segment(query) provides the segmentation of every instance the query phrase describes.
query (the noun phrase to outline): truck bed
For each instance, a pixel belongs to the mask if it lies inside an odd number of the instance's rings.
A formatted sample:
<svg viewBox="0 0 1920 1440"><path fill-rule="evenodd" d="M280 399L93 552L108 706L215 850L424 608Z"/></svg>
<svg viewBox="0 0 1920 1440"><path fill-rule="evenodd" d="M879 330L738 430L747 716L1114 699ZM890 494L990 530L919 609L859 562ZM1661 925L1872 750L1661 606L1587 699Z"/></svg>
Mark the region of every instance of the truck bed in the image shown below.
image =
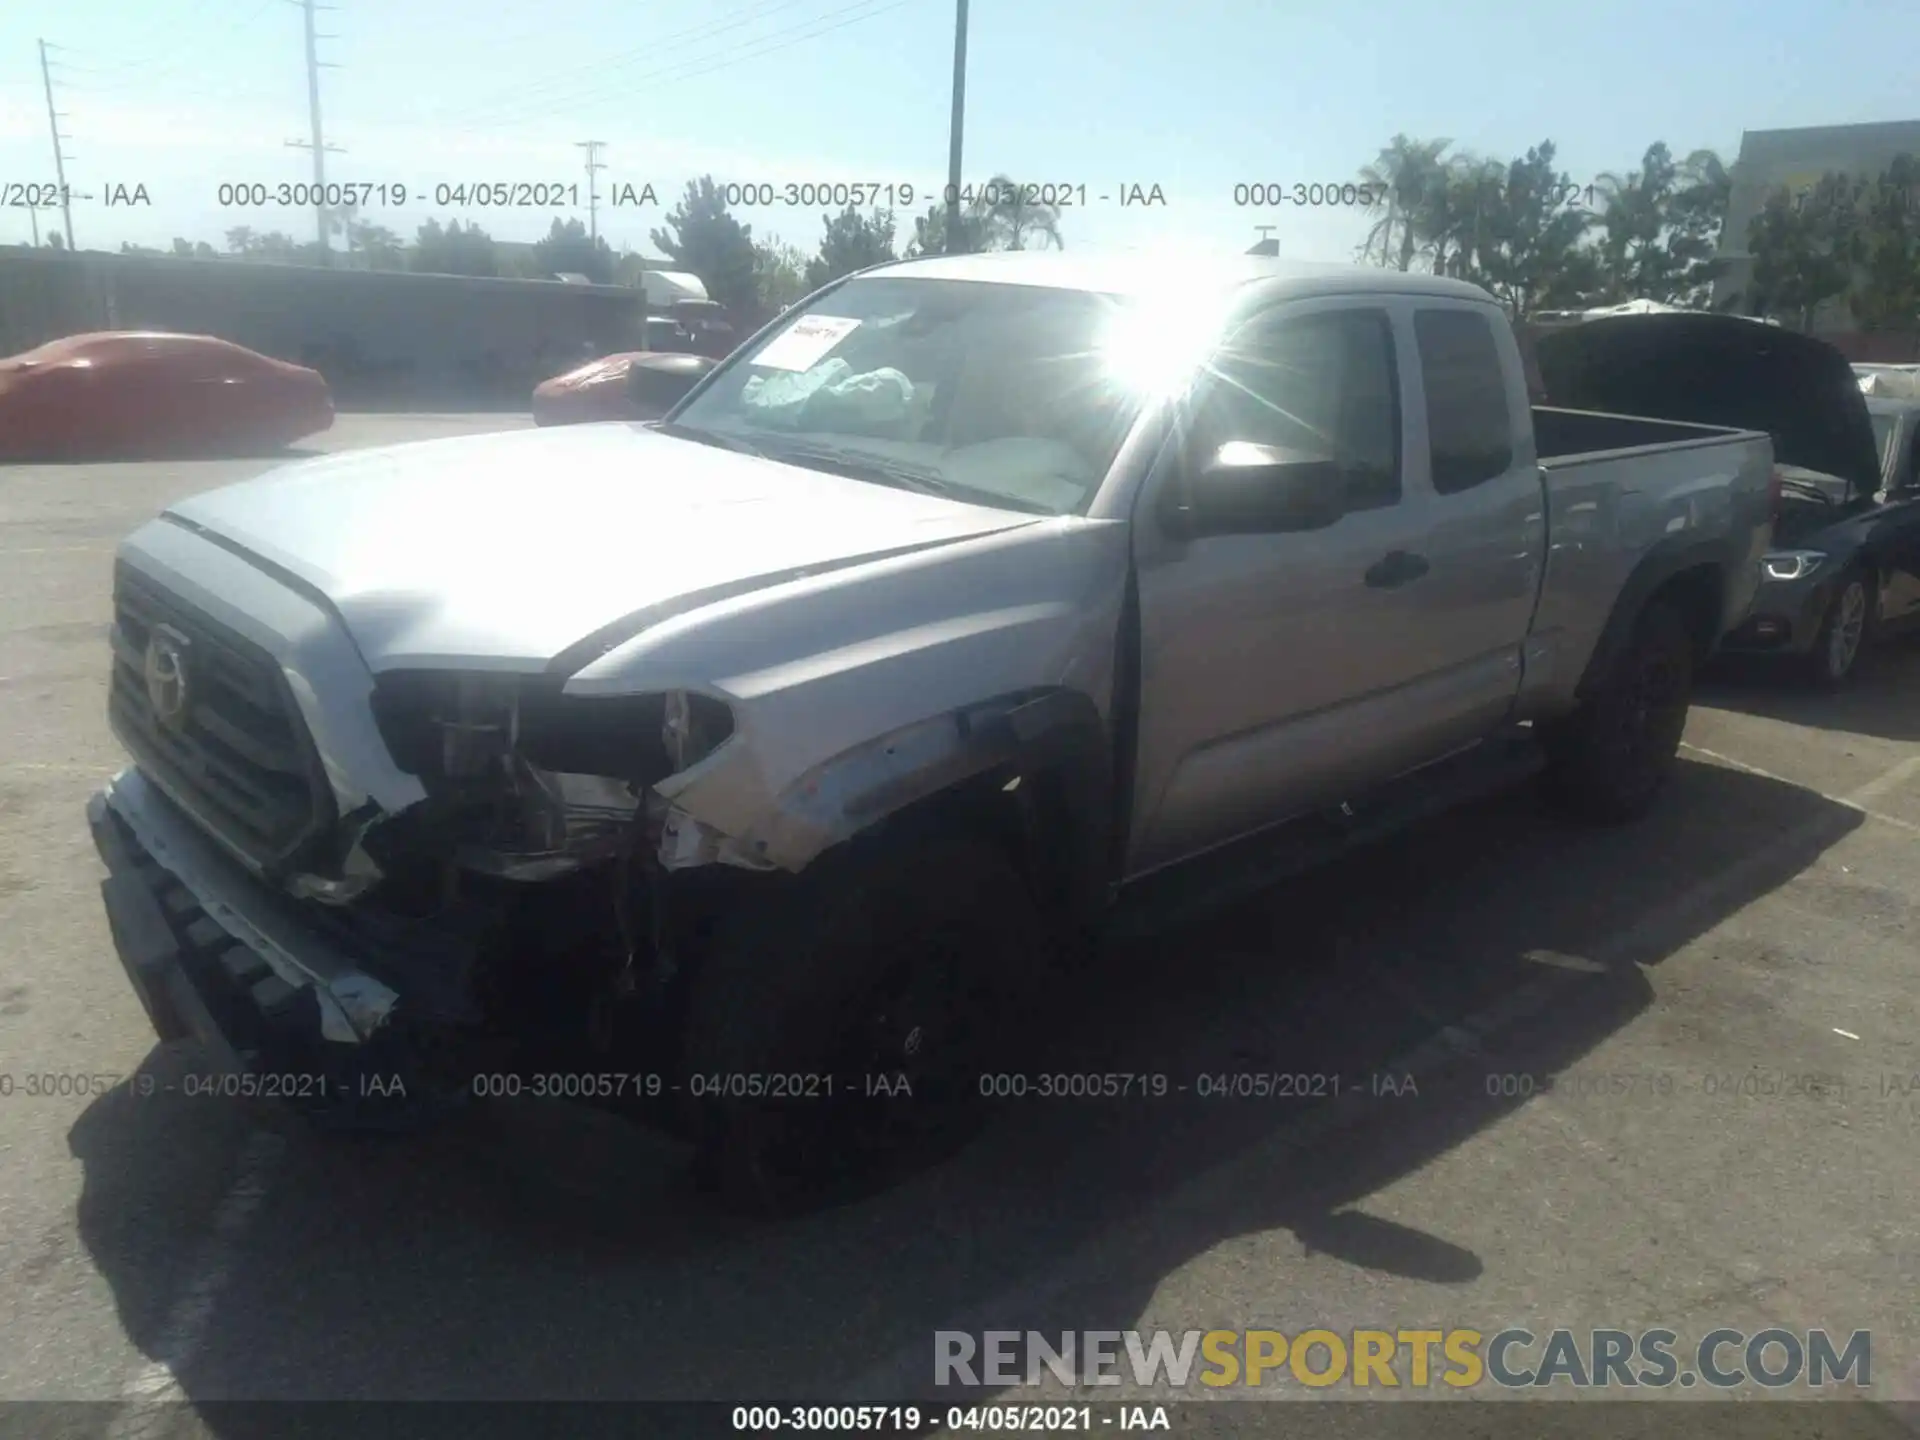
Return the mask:
<svg viewBox="0 0 1920 1440"><path fill-rule="evenodd" d="M1609 611L1635 568L1654 551L1687 552L1721 565L1729 576L1719 634L1737 624L1750 602L1767 539L1772 441L1762 432L1585 411L1534 406L1533 414L1546 517L1546 565L1529 649L1526 691L1550 704L1565 703L1593 654Z"/></svg>
<svg viewBox="0 0 1920 1440"><path fill-rule="evenodd" d="M1532 413L1539 462L1552 468L1654 447L1666 449L1691 444L1724 442L1733 437L1750 437L1757 433L1717 426L1534 405Z"/></svg>

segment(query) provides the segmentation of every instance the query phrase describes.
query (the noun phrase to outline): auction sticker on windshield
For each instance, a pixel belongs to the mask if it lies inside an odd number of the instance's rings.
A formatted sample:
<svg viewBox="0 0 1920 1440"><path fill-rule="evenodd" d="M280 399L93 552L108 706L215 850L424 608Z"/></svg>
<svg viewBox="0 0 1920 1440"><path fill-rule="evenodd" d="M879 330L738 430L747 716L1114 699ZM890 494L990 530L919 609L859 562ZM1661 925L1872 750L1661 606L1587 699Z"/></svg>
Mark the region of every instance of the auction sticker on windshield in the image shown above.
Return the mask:
<svg viewBox="0 0 1920 1440"><path fill-rule="evenodd" d="M827 316L808 316L800 319L753 357L750 364L792 371L810 370L862 322L857 319Z"/></svg>

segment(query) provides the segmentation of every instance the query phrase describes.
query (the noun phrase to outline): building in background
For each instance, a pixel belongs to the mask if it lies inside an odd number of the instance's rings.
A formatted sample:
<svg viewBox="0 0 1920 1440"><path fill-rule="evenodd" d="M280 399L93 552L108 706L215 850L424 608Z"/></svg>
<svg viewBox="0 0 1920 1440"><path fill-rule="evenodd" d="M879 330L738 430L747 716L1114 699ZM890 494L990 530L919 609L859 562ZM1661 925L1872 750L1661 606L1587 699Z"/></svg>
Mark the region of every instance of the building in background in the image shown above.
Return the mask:
<svg viewBox="0 0 1920 1440"><path fill-rule="evenodd" d="M1748 229L1770 193L1782 189L1794 192L1810 190L1827 172L1841 173L1864 183L1878 178L1899 154L1920 155L1920 121L1911 121L1744 132L1732 171L1728 209L1718 253L1730 266L1714 287L1713 304L1740 307L1750 279L1751 258L1747 245ZM1854 323L1843 298L1821 305L1813 317L1813 331L1822 334L1850 332Z"/></svg>

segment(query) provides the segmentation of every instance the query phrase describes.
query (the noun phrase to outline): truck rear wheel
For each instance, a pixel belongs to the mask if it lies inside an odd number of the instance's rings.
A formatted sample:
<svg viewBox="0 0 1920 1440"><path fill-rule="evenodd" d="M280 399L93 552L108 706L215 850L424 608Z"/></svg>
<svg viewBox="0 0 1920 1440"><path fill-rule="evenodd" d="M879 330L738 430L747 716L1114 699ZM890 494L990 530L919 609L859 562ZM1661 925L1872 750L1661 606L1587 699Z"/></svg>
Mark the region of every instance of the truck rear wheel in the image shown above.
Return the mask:
<svg viewBox="0 0 1920 1440"><path fill-rule="evenodd" d="M1548 754L1547 789L1559 807L1582 818L1609 824L1637 819L1650 809L1672 771L1689 710L1693 673L1693 642L1683 617L1671 604L1655 600L1640 614L1628 642L1618 651L1594 692L1572 716L1549 727L1544 737Z"/></svg>
<svg viewBox="0 0 1920 1440"><path fill-rule="evenodd" d="M723 916L694 980L685 1035L683 1090L692 1100L700 1178L736 1207L764 1214L788 1213L854 1197L964 1141L984 1111L982 1077L1014 1052L1017 1004L1043 959L1043 928L1024 879L1001 848L968 834L914 840L860 839L819 861L795 881Z"/></svg>

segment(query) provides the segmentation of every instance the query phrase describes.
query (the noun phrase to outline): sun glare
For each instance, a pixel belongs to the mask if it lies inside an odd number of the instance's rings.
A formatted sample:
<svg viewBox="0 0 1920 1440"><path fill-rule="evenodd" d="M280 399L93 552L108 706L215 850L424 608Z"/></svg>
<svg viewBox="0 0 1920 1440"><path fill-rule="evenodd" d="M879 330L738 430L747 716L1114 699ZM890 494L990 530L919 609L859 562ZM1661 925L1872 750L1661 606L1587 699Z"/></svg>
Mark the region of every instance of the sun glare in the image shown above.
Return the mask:
<svg viewBox="0 0 1920 1440"><path fill-rule="evenodd" d="M1100 346L1109 376L1130 391L1151 397L1170 392L1189 384L1217 336L1219 318L1211 306L1157 302L1149 305L1116 307Z"/></svg>

